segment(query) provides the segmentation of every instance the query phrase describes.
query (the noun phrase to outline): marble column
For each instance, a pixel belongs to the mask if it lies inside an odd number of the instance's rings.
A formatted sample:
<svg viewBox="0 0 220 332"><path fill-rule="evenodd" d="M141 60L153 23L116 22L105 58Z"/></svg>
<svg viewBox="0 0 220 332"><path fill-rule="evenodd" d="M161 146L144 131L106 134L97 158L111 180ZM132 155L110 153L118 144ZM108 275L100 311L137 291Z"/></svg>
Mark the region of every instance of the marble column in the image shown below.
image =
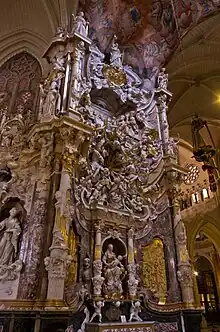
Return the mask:
<svg viewBox="0 0 220 332"><path fill-rule="evenodd" d="M39 290L41 273L40 269L42 258L43 260L42 253L43 253L42 249L44 245L44 238L45 220L47 208L47 203L49 187L46 184L43 190L41 185L37 184L37 185L34 197L34 205L33 205L30 217L30 223L28 231L28 240L27 253L26 258L24 264L24 271L21 277L18 294L18 298L29 299L33 299L37 298L39 294Z"/></svg>
<svg viewBox="0 0 220 332"><path fill-rule="evenodd" d="M128 231L128 268L127 266L128 272L128 289L130 298L133 299L136 297L137 293L137 289L139 282L139 281L137 278L137 274L136 265L134 259L134 239L133 241L134 233L134 229L132 228L131 227Z"/></svg>
<svg viewBox="0 0 220 332"><path fill-rule="evenodd" d="M92 280L93 286L93 293L95 297L101 297L102 293L102 287L104 280L105 279L101 276L102 274L102 270L101 251L101 228L99 223L98 222L95 226L96 233L95 236L95 249L93 265L93 276Z"/></svg>
<svg viewBox="0 0 220 332"><path fill-rule="evenodd" d="M132 227L130 230L129 228L128 235L128 264L134 264L134 240L133 242L134 231Z"/></svg>
<svg viewBox="0 0 220 332"><path fill-rule="evenodd" d="M165 255L165 259L167 263L168 277L168 289L167 302L173 303L174 302L180 302L180 292L179 285L177 279L176 269L176 265L175 248L173 242L169 241L169 242L166 246Z"/></svg>
<svg viewBox="0 0 220 332"><path fill-rule="evenodd" d="M94 260L101 260L101 228L99 224L96 224L95 227L96 232L95 239L95 255Z"/></svg>
<svg viewBox="0 0 220 332"><path fill-rule="evenodd" d="M63 301L64 295L64 285L65 279L67 275L67 270L73 259L68 253L69 249L65 244L64 238L59 230L54 230L53 235L53 241L52 245L49 250L50 250L50 255L44 259L45 267L48 272L48 283L47 300L58 301Z"/></svg>
<svg viewBox="0 0 220 332"><path fill-rule="evenodd" d="M177 276L181 286L182 298L183 302L189 305L195 302L194 295L193 284L194 286L194 278L192 268L189 257L187 247L187 239L185 226L181 218L180 208L178 198L174 196L173 203L174 224L174 228L176 243L176 247L178 266Z"/></svg>

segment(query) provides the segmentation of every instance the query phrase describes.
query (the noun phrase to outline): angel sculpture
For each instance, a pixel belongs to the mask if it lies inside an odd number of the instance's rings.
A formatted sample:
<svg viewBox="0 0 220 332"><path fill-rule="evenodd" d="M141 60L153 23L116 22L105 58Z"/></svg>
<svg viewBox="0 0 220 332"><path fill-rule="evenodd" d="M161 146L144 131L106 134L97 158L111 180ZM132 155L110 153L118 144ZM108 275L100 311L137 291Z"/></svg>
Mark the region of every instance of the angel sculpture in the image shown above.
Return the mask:
<svg viewBox="0 0 220 332"><path fill-rule="evenodd" d="M90 320L90 322L92 322L96 316L97 316L100 323L102 322L102 317L101 308L104 307L104 303L103 301L99 301L95 303L94 301L94 307L95 311L92 316Z"/></svg>
<svg viewBox="0 0 220 332"><path fill-rule="evenodd" d="M139 317L139 313L141 312L141 305L139 301L135 302L135 304L132 300L132 304L130 310L130 315L129 322L131 322L133 320L141 322L143 320Z"/></svg>

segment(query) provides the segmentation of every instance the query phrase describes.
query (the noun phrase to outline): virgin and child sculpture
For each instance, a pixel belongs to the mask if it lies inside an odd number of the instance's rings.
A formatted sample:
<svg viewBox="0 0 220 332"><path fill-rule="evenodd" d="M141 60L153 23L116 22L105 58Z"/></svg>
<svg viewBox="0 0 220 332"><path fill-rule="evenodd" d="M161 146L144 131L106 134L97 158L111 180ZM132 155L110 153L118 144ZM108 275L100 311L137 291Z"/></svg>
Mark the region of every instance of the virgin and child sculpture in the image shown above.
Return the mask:
<svg viewBox="0 0 220 332"><path fill-rule="evenodd" d="M116 255L113 250L113 245L109 244L106 251L103 256L102 260L104 267L103 272L104 278L103 291L105 296L108 297L121 296L123 292L122 283L123 279L125 278L126 272L124 267L122 263L123 257L119 255L117 258Z"/></svg>

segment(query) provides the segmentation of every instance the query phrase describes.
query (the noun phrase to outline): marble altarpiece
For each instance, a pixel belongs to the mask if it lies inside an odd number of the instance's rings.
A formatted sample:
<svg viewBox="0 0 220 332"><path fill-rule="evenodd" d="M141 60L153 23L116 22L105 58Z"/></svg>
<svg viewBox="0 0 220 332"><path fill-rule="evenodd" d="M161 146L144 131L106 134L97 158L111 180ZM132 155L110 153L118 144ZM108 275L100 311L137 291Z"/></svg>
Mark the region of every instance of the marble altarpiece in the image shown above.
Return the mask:
<svg viewBox="0 0 220 332"><path fill-rule="evenodd" d="M115 35L108 56L104 55L88 37L88 25L82 12L73 17L74 25L69 33L60 28L44 56L52 66L48 78L40 84L37 121L35 116L29 126L25 126L23 114L4 114L1 119L4 129L1 134L1 157L2 163L0 173L1 188L0 223L0 297L3 301L1 310L25 310L69 313L69 330L85 331L89 324L118 321L122 315L128 321L142 324L148 320L148 304L155 312L163 307L172 313L172 308L194 308L193 275L187 251L185 227L181 219L177 197L178 187L185 172L177 163L177 149L175 140L170 138L166 112L172 96L167 87L168 79L164 69L153 71L151 77L142 78L130 67L123 63L122 55ZM155 330L162 331L165 326L156 324ZM11 140L6 150L3 146L10 136ZM173 325L176 331L181 328L179 322ZM146 329L153 332L152 322Z"/></svg>

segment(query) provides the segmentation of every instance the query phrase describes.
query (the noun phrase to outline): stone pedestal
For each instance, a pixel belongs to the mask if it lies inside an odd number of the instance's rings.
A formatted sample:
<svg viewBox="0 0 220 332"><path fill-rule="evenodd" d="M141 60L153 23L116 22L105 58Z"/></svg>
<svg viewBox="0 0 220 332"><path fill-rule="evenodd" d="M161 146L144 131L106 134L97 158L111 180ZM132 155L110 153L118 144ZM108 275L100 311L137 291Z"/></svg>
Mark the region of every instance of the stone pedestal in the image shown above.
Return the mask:
<svg viewBox="0 0 220 332"><path fill-rule="evenodd" d="M64 282L66 277L67 269L72 260L72 257L68 255L68 249L64 242L64 238L60 232L55 230L54 232L52 245L50 249L50 256L45 258L45 266L48 273L48 285L47 300L63 300L64 294Z"/></svg>

